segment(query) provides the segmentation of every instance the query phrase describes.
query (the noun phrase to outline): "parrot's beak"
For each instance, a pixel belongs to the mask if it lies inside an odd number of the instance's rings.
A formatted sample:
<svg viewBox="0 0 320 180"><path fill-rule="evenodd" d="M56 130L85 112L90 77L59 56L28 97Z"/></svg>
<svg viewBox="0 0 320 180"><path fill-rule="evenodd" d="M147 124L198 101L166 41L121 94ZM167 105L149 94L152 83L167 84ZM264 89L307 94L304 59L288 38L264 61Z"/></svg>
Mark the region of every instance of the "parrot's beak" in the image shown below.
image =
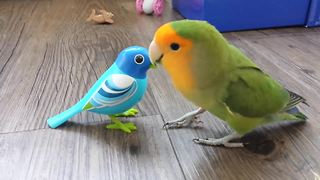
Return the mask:
<svg viewBox="0 0 320 180"><path fill-rule="evenodd" d="M154 69L158 63L161 63L161 60L163 56L163 54L160 50L158 46L154 40L153 40L150 45L149 48L149 54L151 61L152 65L151 65Z"/></svg>

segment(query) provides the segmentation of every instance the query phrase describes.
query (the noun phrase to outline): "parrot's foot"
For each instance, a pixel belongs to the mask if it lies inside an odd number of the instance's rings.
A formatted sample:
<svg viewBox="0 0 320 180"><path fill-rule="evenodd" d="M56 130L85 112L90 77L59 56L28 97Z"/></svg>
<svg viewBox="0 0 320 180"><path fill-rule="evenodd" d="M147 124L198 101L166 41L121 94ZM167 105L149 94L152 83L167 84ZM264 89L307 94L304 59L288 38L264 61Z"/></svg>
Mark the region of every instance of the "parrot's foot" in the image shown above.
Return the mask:
<svg viewBox="0 0 320 180"><path fill-rule="evenodd" d="M223 145L224 147L235 148L240 147L244 147L244 145L243 143L229 142L235 139L239 139L242 136L236 133L232 133L232 134L226 136L222 138L217 139L211 138L199 138L193 139L194 142L200 144L215 146Z"/></svg>
<svg viewBox="0 0 320 180"><path fill-rule="evenodd" d="M116 114L115 117L133 117L134 116L139 112L138 109L132 108L120 114Z"/></svg>
<svg viewBox="0 0 320 180"><path fill-rule="evenodd" d="M163 125L163 128L177 128L186 127L191 125L193 127L197 127L201 124L203 123L203 122L199 120L197 116L202 113L206 111L205 110L201 108L197 109L197 110L187 113L181 117L175 120L167 122Z"/></svg>
<svg viewBox="0 0 320 180"><path fill-rule="evenodd" d="M111 124L106 126L107 129L118 129L123 131L127 133L131 133L133 131L137 129L137 128L134 123L131 122L127 123L123 123L114 116L110 116L112 122L113 120L114 124Z"/></svg>

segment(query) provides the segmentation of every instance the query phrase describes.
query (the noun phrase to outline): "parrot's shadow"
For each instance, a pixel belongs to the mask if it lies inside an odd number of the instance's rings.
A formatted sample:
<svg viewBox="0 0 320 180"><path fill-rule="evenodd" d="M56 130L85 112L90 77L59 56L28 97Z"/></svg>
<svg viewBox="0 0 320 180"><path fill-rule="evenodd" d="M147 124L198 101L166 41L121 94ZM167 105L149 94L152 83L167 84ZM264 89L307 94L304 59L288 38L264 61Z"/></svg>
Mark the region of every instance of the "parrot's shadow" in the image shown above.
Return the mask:
<svg viewBox="0 0 320 180"><path fill-rule="evenodd" d="M142 148L146 148L144 147L148 145L141 143L143 136L136 131L131 132L133 133L127 133L117 130L106 129L105 126L111 123L108 121L101 122L85 123L81 123L69 121L59 127L61 130L73 133L80 133L80 136L84 136L84 140L98 142L103 144L101 145L106 147L104 148L109 148L116 149L117 152L128 153L128 152L132 155L136 155L140 153ZM138 127L140 123L134 122ZM139 132L143 130L139 129ZM126 120L122 122L127 122Z"/></svg>
<svg viewBox="0 0 320 180"><path fill-rule="evenodd" d="M261 128L258 128L250 133L247 134L241 138L241 140L244 144L246 150L248 150L251 154L256 155L263 159L270 159L268 160L274 159L281 153L284 147L285 141L283 140L288 138L284 136L288 136L287 130L289 130L291 135L292 133L294 137L295 136L300 136L297 134L293 134L298 132L296 131L292 131L289 129L297 128L304 125L306 123L304 122L285 122L283 123L266 126Z"/></svg>
<svg viewBox="0 0 320 180"><path fill-rule="evenodd" d="M226 163L223 167L228 167L230 173L239 173L239 168L242 172L246 170L241 168L247 168L251 166L259 166L260 169L268 169L263 166L270 166L271 161L276 161L280 159L287 161L284 154L288 152L288 146L286 141L288 138L288 131L293 137L297 137L301 136L298 131L294 129L306 128L308 127L303 127L304 122L290 122L286 123L276 124L269 126L259 128L247 134L239 140L245 144L245 148L228 148L222 147L218 150L219 152L218 159L215 155L218 147L204 146L204 156L207 157L207 162L199 160L196 165L196 169L201 169L201 171L206 172L203 174L209 174L212 172L212 168L218 166L222 162ZM238 157L243 160L239 161L234 156L238 156ZM191 179L199 179L198 175ZM224 171L224 168L218 168L219 170ZM269 163L261 163L266 160ZM232 160L229 159L233 156Z"/></svg>

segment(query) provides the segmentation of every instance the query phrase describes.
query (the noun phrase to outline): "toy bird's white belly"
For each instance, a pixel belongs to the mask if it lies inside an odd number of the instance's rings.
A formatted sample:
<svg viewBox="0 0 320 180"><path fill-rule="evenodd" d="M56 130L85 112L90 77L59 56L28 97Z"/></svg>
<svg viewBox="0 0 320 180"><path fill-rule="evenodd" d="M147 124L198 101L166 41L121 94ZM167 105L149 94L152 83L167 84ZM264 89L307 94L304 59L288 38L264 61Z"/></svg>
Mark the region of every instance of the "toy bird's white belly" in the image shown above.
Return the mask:
<svg viewBox="0 0 320 180"><path fill-rule="evenodd" d="M126 111L135 105L141 100L145 93L147 89L147 78L143 79L136 79L137 83L137 90L133 93L135 94L125 101L117 105L113 106L109 106L101 108L93 109L89 110L90 112L94 112L96 113L109 115L118 114Z"/></svg>

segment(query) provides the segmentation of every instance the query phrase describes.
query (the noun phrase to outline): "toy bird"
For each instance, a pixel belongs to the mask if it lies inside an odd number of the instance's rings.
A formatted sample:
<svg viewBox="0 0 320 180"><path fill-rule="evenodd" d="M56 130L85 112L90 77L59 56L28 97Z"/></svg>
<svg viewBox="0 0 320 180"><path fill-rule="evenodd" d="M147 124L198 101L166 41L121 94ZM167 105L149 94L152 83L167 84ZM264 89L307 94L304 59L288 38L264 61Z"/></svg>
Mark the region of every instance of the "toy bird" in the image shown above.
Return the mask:
<svg viewBox="0 0 320 180"><path fill-rule="evenodd" d="M86 111L108 115L113 123L107 126L108 129L119 129L128 133L136 129L136 126L132 123L123 123L116 117L123 116L129 116L137 114L137 110L132 108L135 104L139 102L143 96L147 88L147 72L151 65L151 62L149 58L147 49L139 46L132 46L123 50L118 56L114 63L97 81L83 98L76 104L67 110L55 116L48 119L48 125L52 128L56 128L67 121L69 119L82 111Z"/></svg>
<svg viewBox="0 0 320 180"><path fill-rule="evenodd" d="M150 14L154 13L155 15L160 16L162 13L164 9L164 0L136 0L136 10L140 13Z"/></svg>
<svg viewBox="0 0 320 180"><path fill-rule="evenodd" d="M235 131L231 134L219 139L211 138L196 138L193 142L209 145L223 145L226 147L242 147L243 143L230 142L230 141L241 137L255 128L267 124L286 120L297 121L304 121L308 118L298 110L296 105L300 103L306 103L304 98L286 89L264 72L248 57L237 48L227 42L227 41L213 26L208 23L203 21L182 20L169 23L162 26L156 31L154 38L149 48L149 53L151 60L155 63L161 63L168 73L177 89L188 99L201 108L186 114L176 120L165 123L163 127L173 128L186 126L199 123L196 117L203 112L208 111L222 120L223 120Z"/></svg>
<svg viewBox="0 0 320 180"><path fill-rule="evenodd" d="M110 23L110 24L114 23L114 20L112 19L114 15L113 13L109 12L108 12L105 10L99 10L99 13L97 14L95 9L92 9L92 11L90 15L87 19L87 21L94 21L94 22L99 24Z"/></svg>

